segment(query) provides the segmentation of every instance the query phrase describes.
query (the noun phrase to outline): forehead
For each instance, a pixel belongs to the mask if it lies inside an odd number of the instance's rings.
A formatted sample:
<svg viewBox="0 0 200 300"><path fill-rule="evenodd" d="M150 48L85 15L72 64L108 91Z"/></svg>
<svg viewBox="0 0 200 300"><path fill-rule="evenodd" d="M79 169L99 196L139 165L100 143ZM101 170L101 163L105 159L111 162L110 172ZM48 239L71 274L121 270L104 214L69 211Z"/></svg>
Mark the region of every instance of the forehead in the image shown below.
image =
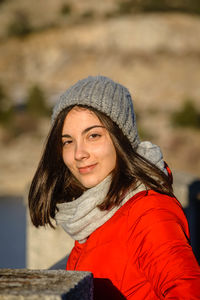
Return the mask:
<svg viewBox="0 0 200 300"><path fill-rule="evenodd" d="M63 129L70 129L74 127L80 128L88 126L92 124L93 125L102 125L101 121L99 119L95 113L89 109L81 107L75 106L69 111L65 118L63 126Z"/></svg>

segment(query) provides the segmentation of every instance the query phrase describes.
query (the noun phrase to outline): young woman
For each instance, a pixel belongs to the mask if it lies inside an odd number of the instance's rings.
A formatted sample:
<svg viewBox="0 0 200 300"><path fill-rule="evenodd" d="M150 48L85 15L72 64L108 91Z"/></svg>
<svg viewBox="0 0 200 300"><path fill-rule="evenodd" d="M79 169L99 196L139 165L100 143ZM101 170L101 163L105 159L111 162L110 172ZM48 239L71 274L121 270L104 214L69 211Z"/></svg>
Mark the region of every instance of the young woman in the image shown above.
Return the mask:
<svg viewBox="0 0 200 300"><path fill-rule="evenodd" d="M95 76L81 80L67 90L61 97L54 109L52 117L52 125L44 152L32 182L29 194L29 203L31 219L36 227L48 224L52 226L52 218L76 241L68 260L66 270L91 271L94 276L94 299L146 299L200 299L200 272L189 242L189 231L187 221L180 205L173 194L171 173L163 159L159 147L149 142L140 142L137 132L134 110L130 93L125 87L103 76Z"/></svg>

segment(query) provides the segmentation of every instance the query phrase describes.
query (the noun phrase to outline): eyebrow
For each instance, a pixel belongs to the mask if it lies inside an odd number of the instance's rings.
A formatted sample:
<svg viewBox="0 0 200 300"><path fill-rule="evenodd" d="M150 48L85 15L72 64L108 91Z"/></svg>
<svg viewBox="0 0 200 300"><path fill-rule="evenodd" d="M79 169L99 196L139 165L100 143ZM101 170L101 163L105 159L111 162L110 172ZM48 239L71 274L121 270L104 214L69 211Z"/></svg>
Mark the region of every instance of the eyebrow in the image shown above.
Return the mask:
<svg viewBox="0 0 200 300"><path fill-rule="evenodd" d="M105 128L105 126L99 125L94 125L92 126L87 128L83 130L82 135L86 133L92 129L95 128ZM67 134L63 134L62 137L70 138L71 136Z"/></svg>

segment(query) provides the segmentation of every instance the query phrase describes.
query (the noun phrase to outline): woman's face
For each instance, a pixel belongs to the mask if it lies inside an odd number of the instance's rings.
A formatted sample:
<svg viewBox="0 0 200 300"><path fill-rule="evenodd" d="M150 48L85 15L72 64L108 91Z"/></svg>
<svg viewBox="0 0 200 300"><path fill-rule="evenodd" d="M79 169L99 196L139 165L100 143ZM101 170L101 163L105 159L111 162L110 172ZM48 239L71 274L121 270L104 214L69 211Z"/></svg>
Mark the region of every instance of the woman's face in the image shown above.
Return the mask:
<svg viewBox="0 0 200 300"><path fill-rule="evenodd" d="M63 152L62 153L64 162L71 172L82 185L87 188L91 188L97 185L103 180L112 172L116 165L116 152L113 143L107 130L103 125L95 114L95 113L87 109L78 107L74 107L67 115L64 122L62 133Z"/></svg>

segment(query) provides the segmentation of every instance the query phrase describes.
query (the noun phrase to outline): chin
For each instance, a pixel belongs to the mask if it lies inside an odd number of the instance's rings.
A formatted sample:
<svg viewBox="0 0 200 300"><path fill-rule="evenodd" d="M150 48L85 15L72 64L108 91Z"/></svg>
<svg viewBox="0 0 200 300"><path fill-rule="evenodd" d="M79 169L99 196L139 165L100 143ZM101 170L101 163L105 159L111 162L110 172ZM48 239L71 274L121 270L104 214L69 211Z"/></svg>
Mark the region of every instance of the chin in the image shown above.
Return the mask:
<svg viewBox="0 0 200 300"><path fill-rule="evenodd" d="M88 180L85 180L81 182L84 187L88 189L91 188L95 187L97 185L104 180L102 179L98 179L94 180L90 180L92 181Z"/></svg>

